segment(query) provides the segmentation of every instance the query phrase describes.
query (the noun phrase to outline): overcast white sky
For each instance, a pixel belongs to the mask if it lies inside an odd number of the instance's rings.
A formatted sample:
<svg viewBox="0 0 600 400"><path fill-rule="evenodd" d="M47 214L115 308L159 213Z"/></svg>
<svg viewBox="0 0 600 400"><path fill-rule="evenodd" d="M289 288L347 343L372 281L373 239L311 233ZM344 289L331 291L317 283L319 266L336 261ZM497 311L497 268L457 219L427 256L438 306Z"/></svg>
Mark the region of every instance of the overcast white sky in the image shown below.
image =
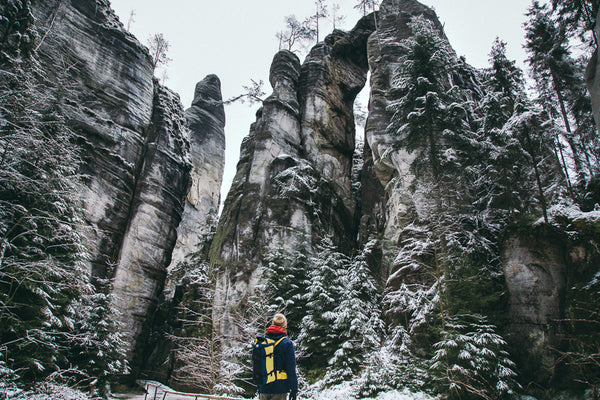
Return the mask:
<svg viewBox="0 0 600 400"><path fill-rule="evenodd" d="M300 20L313 12L315 0L111 0L112 6L126 27L133 9L134 15L129 29L144 45L151 34L162 33L170 43L169 55L172 60L168 66L166 85L179 94L185 108L190 107L196 82L213 73L218 75L221 81L223 97L227 99L241 93L243 85L249 85L251 79L264 81L267 95L272 91L268 84L268 75L271 61L278 48L278 41L275 37L275 33L284 29L284 16L295 14ZM435 9L449 39L457 53L466 57L468 63L476 67L486 67L491 46L497 36L507 43L508 56L522 65L526 56L522 48L524 15L531 0L420 0ZM257 105L250 107L245 104L226 105L226 166L221 201L225 198L234 175L242 139L248 134L250 124L255 120ZM346 18L341 28L347 30L351 29L362 15L353 8L356 0L326 0L330 8L333 3L339 3Z"/></svg>

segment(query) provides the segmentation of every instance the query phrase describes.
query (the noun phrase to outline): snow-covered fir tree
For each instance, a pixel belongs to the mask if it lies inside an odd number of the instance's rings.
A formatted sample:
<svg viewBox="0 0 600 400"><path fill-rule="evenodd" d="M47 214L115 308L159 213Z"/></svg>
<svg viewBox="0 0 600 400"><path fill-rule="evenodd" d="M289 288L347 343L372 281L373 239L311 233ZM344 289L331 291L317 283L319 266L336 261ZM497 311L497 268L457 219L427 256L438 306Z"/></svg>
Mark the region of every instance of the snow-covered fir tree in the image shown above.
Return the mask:
<svg viewBox="0 0 600 400"><path fill-rule="evenodd" d="M526 49L529 55L528 59L539 96L539 101L547 112L553 117L561 120L562 130L561 140L557 140L557 148L559 152L567 180L570 186L576 185L579 180L584 180L591 174L590 165L586 165L585 147L589 147L582 139L588 136L585 129L575 129L581 125L581 119L585 117L581 112L577 113L577 126L573 126L574 117L573 108L577 98L584 97L585 90L582 86L583 81L582 74L578 71L580 67L570 55L569 40L564 24L557 23L552 17L552 13L546 4L542 5L534 1L528 12L529 19L525 27L526 37ZM566 161L567 155L574 165L574 171L570 171ZM562 142L567 142L569 154L563 154L568 150L563 149Z"/></svg>
<svg viewBox="0 0 600 400"><path fill-rule="evenodd" d="M348 257L337 250L330 237L326 236L320 242L314 255L311 259L311 268L308 275L307 291L304 298L305 302L305 308L297 341L298 350L304 355L299 360L299 364L307 370L312 370L320 379L325 372L323 368L338 348L339 334L334 328L334 324L336 317L335 310L343 295L344 289L341 278L349 262Z"/></svg>
<svg viewBox="0 0 600 400"><path fill-rule="evenodd" d="M522 110L522 105L528 102L523 80L523 72L517 67L515 62L506 58L506 48L503 42L498 39L494 42L490 55L490 67L483 72L483 85L486 91L477 108L477 114L480 119L478 125L478 140L480 144L480 152L487 165L480 169L480 178L474 182L476 197L476 208L483 213L494 213L497 221L501 224L508 218L512 218L519 213L524 211L523 202L529 195L520 183L522 168L514 168L515 160L519 159L521 152L518 142L506 134L503 129L505 125L514 115ZM502 226L497 226L498 231Z"/></svg>
<svg viewBox="0 0 600 400"><path fill-rule="evenodd" d="M516 121L527 120L521 113L525 95L520 71L505 56L503 43L497 41L491 55L492 68L483 75L487 92L482 95L476 88L470 89L467 83L480 79L476 74L470 81L463 78L468 73L446 42L427 20L417 19L410 25L415 35L404 41L403 67L396 80L402 98L391 108L395 112L389 129L398 138L396 145L417 154L411 168L415 176L412 193L416 218L400 232L398 251L387 285L389 289L385 296L387 314L393 318L392 335L398 343L394 346L398 356L400 351L408 358L427 360L427 354L434 354L433 343L441 340L440 331L445 333L459 312L469 315L491 311L502 302L503 285L499 278L501 274L497 244L498 234L506 223L506 214L499 210L503 193L515 194L509 186L522 184L516 177L497 174L504 168L508 171L515 162L514 154L520 155L527 175L536 175L523 141L519 141L513 128ZM397 368L419 379L430 380L424 368L408 368L399 356ZM541 184L544 195L549 186ZM506 154L498 163L498 154ZM513 198L508 204L520 202ZM546 132L539 127L538 134Z"/></svg>
<svg viewBox="0 0 600 400"><path fill-rule="evenodd" d="M495 327L487 322L486 318L479 315L458 315L448 319L446 329L442 333L442 340L435 344L435 352L431 362L430 370L442 399L475 399L480 398L488 400L505 399L512 398L520 387L516 380L515 365L511 360L507 350L507 343L496 331Z"/></svg>
<svg viewBox="0 0 600 400"><path fill-rule="evenodd" d="M538 96L537 100L548 114L557 121L555 145L563 166L564 173L573 196L580 201L586 197L586 188L591 179L598 174L599 141L591 111L591 104L588 96L584 78L585 64L572 57L569 33L567 29L568 23L562 19L557 20L548 6L534 1L529 9L528 15L529 19L525 26L526 48L532 75L535 81Z"/></svg>
<svg viewBox="0 0 600 400"><path fill-rule="evenodd" d="M264 276L265 281L264 294L269 305L268 315L273 315L278 312L284 313L288 321L288 331L292 334L298 334L305 311L308 275L311 268L310 259L311 250L306 239L302 237L294 244L292 249L288 250L282 246L270 250L266 259L267 264Z"/></svg>
<svg viewBox="0 0 600 400"><path fill-rule="evenodd" d="M576 32L580 35L581 39L597 47L599 42L594 31L596 27L597 17L600 7L600 1L596 0L551 0L552 7L557 13L561 20L565 23L567 28L572 32Z"/></svg>
<svg viewBox="0 0 600 400"><path fill-rule="evenodd" d="M380 290L367 264L365 252L369 252L371 247L376 246L376 241L372 240L366 244L365 249L351 260L342 279L343 293L334 312L335 316L332 327L335 332L339 332L338 347L333 356L329 361L330 366L324 379L328 383L338 383L343 380L349 380L355 378L362 369L369 354L380 347L384 331L380 307Z"/></svg>

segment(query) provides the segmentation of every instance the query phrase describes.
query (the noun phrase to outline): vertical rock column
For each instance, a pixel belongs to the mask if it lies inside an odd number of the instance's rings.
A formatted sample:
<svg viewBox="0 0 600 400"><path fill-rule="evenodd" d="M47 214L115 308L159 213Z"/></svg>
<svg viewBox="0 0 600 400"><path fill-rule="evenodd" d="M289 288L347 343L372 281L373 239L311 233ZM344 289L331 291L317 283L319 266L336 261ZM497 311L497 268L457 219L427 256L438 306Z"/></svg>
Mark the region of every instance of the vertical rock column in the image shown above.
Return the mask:
<svg viewBox="0 0 600 400"><path fill-rule="evenodd" d="M375 30L373 14L360 20L354 29L349 32L335 31L312 48L302 66L299 84L299 92L302 138L307 158L316 168L324 181L330 182L350 215L352 215L355 205L351 188L351 171L355 142L354 100L365 84L368 71L368 64L366 54L368 36Z"/></svg>
<svg viewBox="0 0 600 400"><path fill-rule="evenodd" d="M412 35L409 23L414 16L422 16L430 20L439 31L444 31L434 11L415 0L384 0L377 15L377 31L369 37L368 48L369 64L371 72L371 91L369 105L369 112L365 132L365 148L370 150L369 164L371 174L375 174L382 187L387 188L387 197L366 199L362 209L377 213L376 210L385 210L385 216L374 215L365 217L372 219L371 224L378 225L382 223L381 218L385 219L385 238L395 242L397 234L412 218L408 214L413 202L407 194L413 178L409 168L413 158L406 150L393 148L393 137L386 131L392 116L387 107L395 100L396 95L392 90L392 78L402 66L399 59L403 54L400 42ZM379 200L386 203L381 205L376 204Z"/></svg>
<svg viewBox="0 0 600 400"><path fill-rule="evenodd" d="M276 54L271 65L270 80L273 92L264 102L262 107L257 114L257 121L251 126L249 136L244 139L241 148L241 154L236 174L227 197L210 253L210 261L218 276L213 312L218 329L227 336L239 331L231 312L256 284L255 274L260 263L261 251L265 244L265 226L270 218L281 219L286 217L269 212L269 201L264 199L269 196L269 186L273 165L281 158L297 158L299 153L300 139L300 130L297 91L297 84L300 67L299 59L292 53L284 50ZM310 230L310 226L300 222L297 229ZM277 225L286 225L280 221Z"/></svg>
<svg viewBox="0 0 600 400"><path fill-rule="evenodd" d="M143 338L148 329L149 318L157 302L165 281L166 271L176 239L176 229L180 222L189 185L189 145L183 112L178 96L156 83L153 115L143 160L130 210L129 224L125 233L114 280L114 304L121 312L120 316L127 344L126 351L135 368L141 355L134 352L137 348L141 351L144 342Z"/></svg>
<svg viewBox="0 0 600 400"><path fill-rule="evenodd" d="M69 123L80 136L81 153L83 158L82 173L86 179L86 189L83 194L85 205L85 218L89 228L88 232L91 274L95 277L109 279L113 277L125 230L129 221L129 211L136 183L136 178L143 155L148 126L151 122L153 99L152 63L147 51L134 37L123 29L107 0L89 1L76 1L49 0L33 2L32 6L37 28L44 40L40 42L38 52L43 61L49 77L61 76L68 81L64 102L69 118Z"/></svg>
<svg viewBox="0 0 600 400"><path fill-rule="evenodd" d="M215 75L209 75L196 85L192 106L185 111L186 124L190 132L191 185L187 197L181 223L177 230L177 242L172 257L170 268L181 262L189 261L190 256L199 250L203 237L216 223L220 199L220 192L223 179L225 156L225 114L222 100L220 79Z"/></svg>

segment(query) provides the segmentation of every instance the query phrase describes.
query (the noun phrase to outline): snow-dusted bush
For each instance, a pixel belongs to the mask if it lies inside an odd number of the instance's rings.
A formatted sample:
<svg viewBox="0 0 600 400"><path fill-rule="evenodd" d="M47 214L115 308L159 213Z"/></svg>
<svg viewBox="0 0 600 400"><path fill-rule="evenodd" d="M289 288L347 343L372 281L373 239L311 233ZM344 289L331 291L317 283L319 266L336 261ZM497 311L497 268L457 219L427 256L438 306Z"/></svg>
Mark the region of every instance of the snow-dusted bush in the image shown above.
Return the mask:
<svg viewBox="0 0 600 400"><path fill-rule="evenodd" d="M90 397L86 393L68 386L52 383L45 382L36 385L34 389L29 391L19 391L12 394L7 397L7 400L90 400Z"/></svg>
<svg viewBox="0 0 600 400"><path fill-rule="evenodd" d="M480 398L491 400L509 398L515 395L520 386L516 380L515 364L511 361L506 342L496 331L496 327L488 323L484 317L477 315L465 315L448 318L446 325L446 329L442 334L442 340L435 344L435 351L430 368L431 373L438 392L445 399L461 399L470 394Z"/></svg>

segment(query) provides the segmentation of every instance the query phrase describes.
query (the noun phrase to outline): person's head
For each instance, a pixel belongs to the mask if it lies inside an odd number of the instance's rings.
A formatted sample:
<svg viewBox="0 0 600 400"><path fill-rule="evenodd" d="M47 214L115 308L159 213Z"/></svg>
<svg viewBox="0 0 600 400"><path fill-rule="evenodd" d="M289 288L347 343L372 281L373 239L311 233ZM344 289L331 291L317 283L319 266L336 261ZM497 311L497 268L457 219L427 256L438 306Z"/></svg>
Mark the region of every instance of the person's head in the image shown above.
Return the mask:
<svg viewBox="0 0 600 400"><path fill-rule="evenodd" d="M273 322L272 320L273 325L276 325L281 327L285 329L287 328L287 321L286 317L282 314L278 313L273 318Z"/></svg>

